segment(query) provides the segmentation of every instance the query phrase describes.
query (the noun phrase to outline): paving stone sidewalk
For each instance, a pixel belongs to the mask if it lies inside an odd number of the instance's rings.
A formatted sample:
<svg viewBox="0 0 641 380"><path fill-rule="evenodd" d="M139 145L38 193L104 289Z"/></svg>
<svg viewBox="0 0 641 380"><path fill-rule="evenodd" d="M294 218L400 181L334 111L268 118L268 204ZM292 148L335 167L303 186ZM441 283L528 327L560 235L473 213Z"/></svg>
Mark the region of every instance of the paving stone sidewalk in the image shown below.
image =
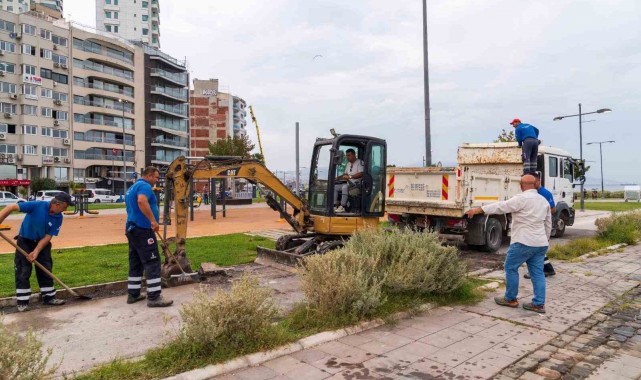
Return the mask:
<svg viewBox="0 0 641 380"><path fill-rule="evenodd" d="M218 377L217 379L432 379L527 379L560 378L574 378L615 379L611 373L620 374L624 380L641 368L641 335L636 335L637 327L632 315L640 292L635 289L641 280L640 247L628 247L622 252L594 258L578 263L556 263L557 275L548 279L546 314L542 315L523 310L501 307L494 303L493 297L502 294L502 290L491 293L480 303L472 306L442 307L392 325L383 326L272 360L261 365ZM635 299L623 302L628 311L598 311L626 293ZM522 302L528 302L532 295L530 281L521 279L519 294ZM502 279L503 272L488 274ZM596 357L603 359L597 365Z"/></svg>

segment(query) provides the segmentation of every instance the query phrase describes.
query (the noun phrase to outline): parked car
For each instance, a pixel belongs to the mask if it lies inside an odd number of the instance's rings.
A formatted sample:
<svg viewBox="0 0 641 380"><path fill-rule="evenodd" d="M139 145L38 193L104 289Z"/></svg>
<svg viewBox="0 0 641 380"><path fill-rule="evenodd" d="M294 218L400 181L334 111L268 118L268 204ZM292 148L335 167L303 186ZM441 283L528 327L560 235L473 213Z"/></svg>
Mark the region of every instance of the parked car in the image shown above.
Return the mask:
<svg viewBox="0 0 641 380"><path fill-rule="evenodd" d="M81 193L86 194L88 203L116 203L120 196L115 195L111 190L107 189L86 189Z"/></svg>
<svg viewBox="0 0 641 380"><path fill-rule="evenodd" d="M17 203L25 202L25 199L23 199L17 196L10 192L2 191L0 191L0 206L4 206Z"/></svg>
<svg viewBox="0 0 641 380"><path fill-rule="evenodd" d="M63 191L57 190L44 190L42 191L37 191L35 199L38 200L42 200L49 201L54 198L57 194L64 193Z"/></svg>

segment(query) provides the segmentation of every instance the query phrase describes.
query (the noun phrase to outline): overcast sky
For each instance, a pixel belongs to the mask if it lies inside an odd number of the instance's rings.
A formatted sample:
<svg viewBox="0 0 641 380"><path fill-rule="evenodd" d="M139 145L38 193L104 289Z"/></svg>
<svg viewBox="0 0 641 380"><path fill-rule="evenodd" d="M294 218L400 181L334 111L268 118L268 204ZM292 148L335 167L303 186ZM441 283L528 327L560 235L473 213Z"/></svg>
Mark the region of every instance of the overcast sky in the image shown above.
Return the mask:
<svg viewBox="0 0 641 380"><path fill-rule="evenodd" d="M422 48L422 1L414 0L383 1L379 0L318 0L313 2L289 0L159 0L162 50L178 58L187 57L192 78L219 78L221 88L245 99L256 111L268 165L273 170L294 170L294 123L301 122L301 166L309 166L310 150L316 136L328 136L330 127L341 133L367 134L388 140L388 164L421 165L424 152L423 63ZM562 148L579 157L578 117L552 122L553 117L578 113L578 102L583 104L584 113L606 107L613 113L586 116L583 131L584 142L616 139L616 143L604 147L605 179L615 182L641 182L640 128L641 94L641 2L637 0L544 0L533 2L506 0L463 1L459 0L428 0L429 43L433 161L454 164L457 146L464 142L491 142L515 116L540 128L542 143ZM64 0L65 15L72 20L95 26L95 9L91 0ZM598 179L599 145L584 146L584 156L594 168L590 177ZM255 130L248 115L248 133L255 142Z"/></svg>

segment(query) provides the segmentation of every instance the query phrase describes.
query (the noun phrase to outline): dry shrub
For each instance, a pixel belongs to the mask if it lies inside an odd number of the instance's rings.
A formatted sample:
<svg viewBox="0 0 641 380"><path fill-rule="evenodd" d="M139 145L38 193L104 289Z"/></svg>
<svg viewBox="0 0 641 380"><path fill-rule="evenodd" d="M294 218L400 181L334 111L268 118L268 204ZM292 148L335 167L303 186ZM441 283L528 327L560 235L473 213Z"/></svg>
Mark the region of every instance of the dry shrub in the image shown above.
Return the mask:
<svg viewBox="0 0 641 380"><path fill-rule="evenodd" d="M376 270L378 258L374 255L366 256L359 255L349 249L342 248L323 255L316 255L308 257L299 269L302 289L309 307L316 313L321 316L354 319L359 319L370 315L382 303L382 282Z"/></svg>
<svg viewBox="0 0 641 380"><path fill-rule="evenodd" d="M182 330L183 337L194 343L213 346L222 345L241 347L246 344L260 342L269 332L272 320L278 315L278 310L271 297L271 290L267 288L261 288L257 278L247 275L241 278L233 284L230 291L218 291L211 297L203 291L196 293L194 301L183 306L180 312L184 323Z"/></svg>
<svg viewBox="0 0 641 380"><path fill-rule="evenodd" d="M604 218L600 218L595 221L599 237L614 243L620 243L635 244L641 236L641 212L628 212L630 213L617 214Z"/></svg>
<svg viewBox="0 0 641 380"><path fill-rule="evenodd" d="M421 293L442 294L448 293L460 287L465 280L466 267L459 258L457 248L443 246L435 233L419 232L408 229L403 229L392 232L385 232L380 229L366 229L355 234L345 247L352 250L362 256L370 256L374 254L379 257L378 264L379 277L385 279L384 286L390 293L416 291Z"/></svg>
<svg viewBox="0 0 641 380"><path fill-rule="evenodd" d="M30 329L22 336L16 332L10 330L3 323L0 316L0 379L36 380L52 378L59 365L59 364L47 369L47 365L52 354L52 349L42 350L43 345L34 331Z"/></svg>

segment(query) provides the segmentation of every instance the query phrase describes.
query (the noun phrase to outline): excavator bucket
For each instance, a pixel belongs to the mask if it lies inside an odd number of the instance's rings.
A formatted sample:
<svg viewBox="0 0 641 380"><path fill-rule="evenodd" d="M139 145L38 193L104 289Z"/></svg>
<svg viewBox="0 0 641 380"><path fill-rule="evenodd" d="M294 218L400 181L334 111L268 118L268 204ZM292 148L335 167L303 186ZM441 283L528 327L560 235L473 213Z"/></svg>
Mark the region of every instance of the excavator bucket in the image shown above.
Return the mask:
<svg viewBox="0 0 641 380"><path fill-rule="evenodd" d="M254 262L258 264L268 266L287 271L293 271L303 257L301 255L258 246L257 249L257 256Z"/></svg>

